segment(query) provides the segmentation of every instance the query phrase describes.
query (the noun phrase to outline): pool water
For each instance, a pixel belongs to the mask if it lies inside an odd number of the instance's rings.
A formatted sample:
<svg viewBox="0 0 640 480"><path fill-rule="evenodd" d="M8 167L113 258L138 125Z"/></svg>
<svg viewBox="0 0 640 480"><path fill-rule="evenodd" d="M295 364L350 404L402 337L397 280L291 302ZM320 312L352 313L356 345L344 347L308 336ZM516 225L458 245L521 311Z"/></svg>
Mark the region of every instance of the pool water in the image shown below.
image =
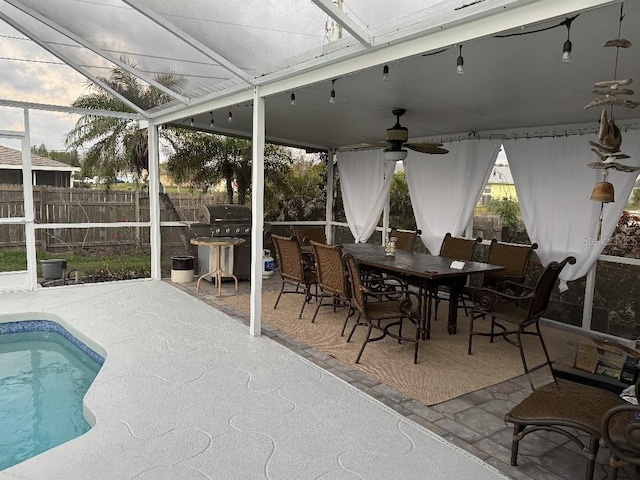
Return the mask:
<svg viewBox="0 0 640 480"><path fill-rule="evenodd" d="M91 426L84 420L82 401L84 396L100 369L100 365L86 355L59 333L37 331L0 335L0 471L72 439L88 431Z"/></svg>

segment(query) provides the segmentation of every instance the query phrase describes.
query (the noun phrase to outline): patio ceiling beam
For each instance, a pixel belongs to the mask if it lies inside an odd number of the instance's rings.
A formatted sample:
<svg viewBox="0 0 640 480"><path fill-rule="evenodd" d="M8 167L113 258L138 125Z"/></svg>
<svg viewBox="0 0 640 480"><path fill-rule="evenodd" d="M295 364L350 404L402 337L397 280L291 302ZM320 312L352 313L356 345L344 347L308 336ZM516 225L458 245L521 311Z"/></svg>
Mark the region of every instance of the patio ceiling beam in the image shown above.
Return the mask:
<svg viewBox="0 0 640 480"><path fill-rule="evenodd" d="M77 35L48 18L21 3L19 0L5 0L5 2L11 4L12 6L44 24L68 38L81 45L110 62L144 81L178 101L184 104L189 104L189 99L175 92L148 75L134 68L113 55L99 48L81 36Z"/></svg>
<svg viewBox="0 0 640 480"><path fill-rule="evenodd" d="M137 120L145 120L147 117L141 114L94 109L90 109L55 105L29 102L18 101L3 99L0 98L0 106L15 108L26 108L32 110L37 110L59 112L83 115L88 115L99 116Z"/></svg>
<svg viewBox="0 0 640 480"><path fill-rule="evenodd" d="M338 6L329 0L312 0L313 3L335 21L341 25L355 38L363 45L367 48L371 48L373 46L369 32L362 28L342 11L338 7Z"/></svg>
<svg viewBox="0 0 640 480"><path fill-rule="evenodd" d="M189 106L176 105L154 112L149 115L157 125L171 122L188 117L203 113L208 111L221 109L240 104L247 104L253 102L253 87L245 85L237 86L207 95L196 100Z"/></svg>
<svg viewBox="0 0 640 480"><path fill-rule="evenodd" d="M144 111L134 103L129 100L97 77L82 67L77 64L73 60L50 45L28 29L3 12L0 12L0 18L12 27L26 36L53 55L85 77L90 80L121 101L133 110L144 116Z"/></svg>
<svg viewBox="0 0 640 480"><path fill-rule="evenodd" d="M158 25L217 63L225 69L242 80L249 85L253 85L253 81L252 77L239 67L229 61L221 55L217 53L201 42L185 32L165 18L154 11L144 6L135 4L132 0L121 0L126 4L146 17Z"/></svg>

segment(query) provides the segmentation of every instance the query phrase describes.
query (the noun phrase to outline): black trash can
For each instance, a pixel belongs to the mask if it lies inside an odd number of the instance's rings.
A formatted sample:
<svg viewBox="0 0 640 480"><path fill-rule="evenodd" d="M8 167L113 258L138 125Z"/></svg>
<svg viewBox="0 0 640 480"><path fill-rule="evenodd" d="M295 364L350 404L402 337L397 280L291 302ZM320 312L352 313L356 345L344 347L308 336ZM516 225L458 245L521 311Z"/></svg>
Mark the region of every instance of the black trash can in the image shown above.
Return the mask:
<svg viewBox="0 0 640 480"><path fill-rule="evenodd" d="M194 281L194 256L174 256L172 258L171 281L175 283L189 283Z"/></svg>

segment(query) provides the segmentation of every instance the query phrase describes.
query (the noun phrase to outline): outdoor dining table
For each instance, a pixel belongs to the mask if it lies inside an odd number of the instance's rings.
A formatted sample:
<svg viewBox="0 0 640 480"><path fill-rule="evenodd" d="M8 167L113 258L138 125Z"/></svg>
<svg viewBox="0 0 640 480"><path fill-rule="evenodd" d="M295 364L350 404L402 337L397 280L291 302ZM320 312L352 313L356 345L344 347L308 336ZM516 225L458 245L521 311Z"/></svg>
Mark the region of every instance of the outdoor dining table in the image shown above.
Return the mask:
<svg viewBox="0 0 640 480"><path fill-rule="evenodd" d="M410 278L412 283L416 284L420 289L422 303L421 307L423 322L427 322L431 313L427 312L425 305L429 303L422 298L428 294L431 288L435 288L439 285L447 285L450 291L448 318L448 334L455 334L457 330L457 322L458 298L465 283L468 275L479 274L495 271L503 270L504 267L485 263L469 261L459 262L461 268L452 267L454 259L417 252L397 250L393 256L386 255L385 247L379 245L357 243L353 244L343 244L344 249L353 256L357 263L380 271L398 274L406 278ZM427 323L424 329L429 339L429 324Z"/></svg>

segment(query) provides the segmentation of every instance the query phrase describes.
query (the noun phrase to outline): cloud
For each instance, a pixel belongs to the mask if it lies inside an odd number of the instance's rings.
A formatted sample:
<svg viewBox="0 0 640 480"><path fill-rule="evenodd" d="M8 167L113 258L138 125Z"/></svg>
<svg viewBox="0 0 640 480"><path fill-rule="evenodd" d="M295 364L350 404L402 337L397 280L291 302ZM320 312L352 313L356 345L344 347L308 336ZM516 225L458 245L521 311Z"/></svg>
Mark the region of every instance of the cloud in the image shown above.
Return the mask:
<svg viewBox="0 0 640 480"><path fill-rule="evenodd" d="M0 25L0 32L0 71L0 99L13 101L68 106L79 96L87 93L85 78L70 67L59 63L62 62L31 41L25 40L23 36L6 25ZM37 110L31 110L29 114L30 122L30 145L45 144L50 150L65 150L64 136L73 126L77 120L78 116L62 113ZM22 108L0 107L0 130L24 131L24 120ZM9 142L12 148L16 147L15 142Z"/></svg>

